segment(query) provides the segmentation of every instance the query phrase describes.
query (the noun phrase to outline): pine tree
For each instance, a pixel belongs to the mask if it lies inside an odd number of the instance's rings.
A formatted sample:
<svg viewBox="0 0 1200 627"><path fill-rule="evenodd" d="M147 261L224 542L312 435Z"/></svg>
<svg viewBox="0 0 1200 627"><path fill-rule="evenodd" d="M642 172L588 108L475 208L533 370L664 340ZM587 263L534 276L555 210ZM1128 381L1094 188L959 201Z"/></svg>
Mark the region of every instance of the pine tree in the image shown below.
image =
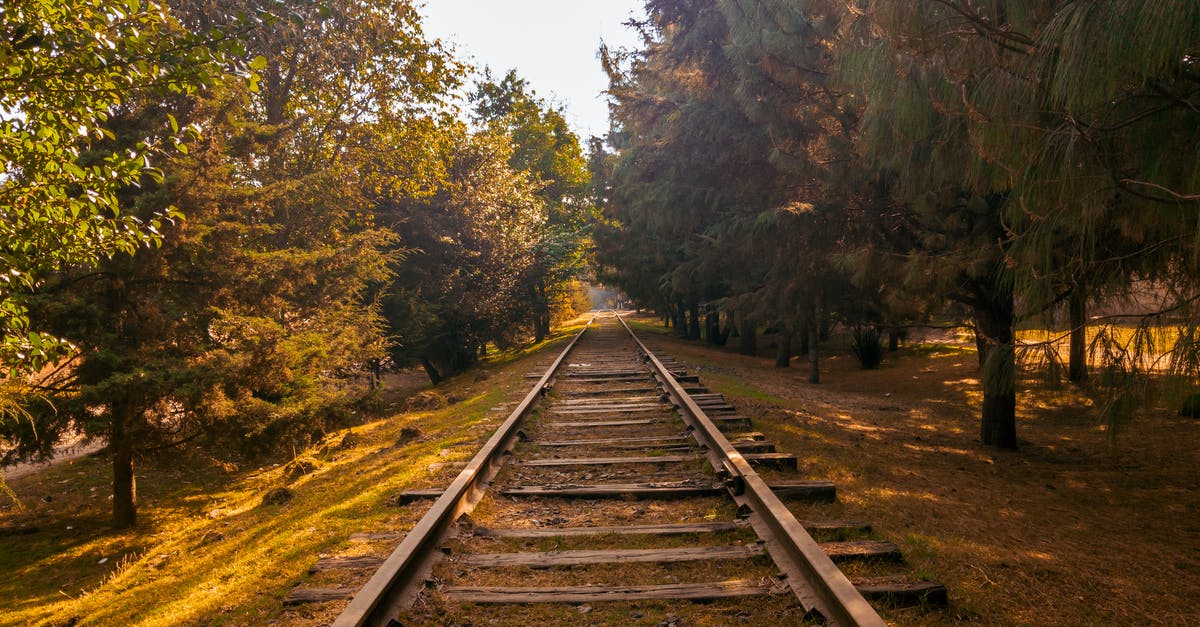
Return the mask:
<svg viewBox="0 0 1200 627"><path fill-rule="evenodd" d="M47 447L67 427L107 440L114 464L114 523L121 528L136 523L135 459L189 441L248 454L304 446L327 427L364 388L369 361L383 356L382 321L368 291L387 278L391 234L374 226L370 195L381 182L366 165L375 133L392 121L435 106L449 79L439 51L422 40L415 12L379 2L297 6L292 19L263 18L258 28L242 32L244 56L262 71L262 80L210 90L185 98L147 98L124 110L116 121L123 128L108 145L96 146L95 158L118 151L164 110L180 121L206 127L205 141L164 169L164 181L123 190L121 211L134 216L153 215L169 203L179 207L187 218L163 234L163 248L108 260L95 271L69 268L38 292L35 313L39 325L73 341L79 354L46 383L55 394L54 407L44 407L39 432L19 434L24 451ZM241 4L181 6L179 17L192 28L225 27ZM349 45L331 47L319 37L332 30ZM375 65L390 58L386 71Z"/></svg>

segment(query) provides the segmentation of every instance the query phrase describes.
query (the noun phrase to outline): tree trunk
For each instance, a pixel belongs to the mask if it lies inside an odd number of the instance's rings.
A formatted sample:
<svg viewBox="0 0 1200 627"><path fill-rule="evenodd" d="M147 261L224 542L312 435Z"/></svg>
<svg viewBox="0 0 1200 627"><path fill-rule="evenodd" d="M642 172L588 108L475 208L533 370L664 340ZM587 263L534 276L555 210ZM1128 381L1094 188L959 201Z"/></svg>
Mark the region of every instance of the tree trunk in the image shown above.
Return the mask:
<svg viewBox="0 0 1200 627"><path fill-rule="evenodd" d="M688 338L694 340L699 340L701 337L700 314L699 303L692 303L689 309L689 319Z"/></svg>
<svg viewBox="0 0 1200 627"><path fill-rule="evenodd" d="M807 352L810 369L808 381L812 384L818 384L820 380L820 353L819 346L824 337L822 333L823 325L821 318L821 300L819 292L813 295L806 323Z"/></svg>
<svg viewBox="0 0 1200 627"><path fill-rule="evenodd" d="M707 343L713 345L717 345L721 344L720 315L718 310L710 305L706 310L705 327L705 335Z"/></svg>
<svg viewBox="0 0 1200 627"><path fill-rule="evenodd" d="M550 327L550 307L546 292L545 278L536 282L534 286L533 300L534 304L534 321L535 341L540 343L549 335Z"/></svg>
<svg viewBox="0 0 1200 627"><path fill-rule="evenodd" d="M432 384L436 385L442 381L444 377L439 372L432 362L427 357L421 357L422 365Z"/></svg>
<svg viewBox="0 0 1200 627"><path fill-rule="evenodd" d="M791 331L784 330L780 332L777 348L775 366L777 368L788 368L790 365L790 361L793 335Z"/></svg>
<svg viewBox="0 0 1200 627"><path fill-rule="evenodd" d="M739 315L739 325L740 348L739 352L744 355L748 355L753 356L757 355L757 350L756 325L753 320L746 316Z"/></svg>
<svg viewBox="0 0 1200 627"><path fill-rule="evenodd" d="M807 352L810 370L808 379L809 383L816 384L820 383L819 358L819 350L820 338L819 327L814 315L807 325L806 333L807 339Z"/></svg>
<svg viewBox="0 0 1200 627"><path fill-rule="evenodd" d="M1014 306L1012 288L995 285L995 293L975 307L976 342L980 350L981 377L983 381L983 402L981 414L981 440L985 445L1009 449L1017 449L1015 410L1016 406L1015 385L1016 372L1013 339Z"/></svg>
<svg viewBox="0 0 1200 627"><path fill-rule="evenodd" d="M897 327L889 327L888 332L888 341L887 352L898 352L900 340L900 329Z"/></svg>
<svg viewBox="0 0 1200 627"><path fill-rule="evenodd" d="M1069 303L1070 345L1069 364L1069 380L1074 383L1082 383L1088 379L1087 347L1087 332L1088 328L1087 309L1087 287L1085 278L1078 278L1070 294Z"/></svg>
<svg viewBox="0 0 1200 627"><path fill-rule="evenodd" d="M673 317L673 325L677 336L686 337L688 332L686 318L686 309L682 304L678 304L672 309Z"/></svg>
<svg viewBox="0 0 1200 627"><path fill-rule="evenodd" d="M136 410L128 400L113 401L112 412L113 425L110 444L113 462L113 524L118 529L133 527L136 523L137 500L136 495L136 480L134 472L132 435L130 431Z"/></svg>

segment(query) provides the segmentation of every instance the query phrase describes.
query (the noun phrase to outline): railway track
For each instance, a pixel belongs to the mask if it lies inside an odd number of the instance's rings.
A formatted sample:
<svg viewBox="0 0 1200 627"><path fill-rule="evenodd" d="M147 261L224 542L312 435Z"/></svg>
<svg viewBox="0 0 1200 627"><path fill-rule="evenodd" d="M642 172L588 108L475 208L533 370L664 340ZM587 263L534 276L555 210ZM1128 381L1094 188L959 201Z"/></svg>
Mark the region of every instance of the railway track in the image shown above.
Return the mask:
<svg viewBox="0 0 1200 627"><path fill-rule="evenodd" d="M735 622L792 624L803 619L846 625L884 625L869 600L890 605L945 602L945 589L938 584L890 577L850 580L838 564L899 561L899 551L887 541L852 539L870 532L867 524L839 521L798 521L785 502L832 501L836 489L828 482L794 480L797 457L777 450L719 394L711 393L670 358L652 355L618 316L602 313L554 360L510 416L446 490L414 492L408 498L437 497L428 512L357 593L333 625L482 624L563 623L565 615L585 624L723 624ZM818 543L812 534L840 541Z"/></svg>

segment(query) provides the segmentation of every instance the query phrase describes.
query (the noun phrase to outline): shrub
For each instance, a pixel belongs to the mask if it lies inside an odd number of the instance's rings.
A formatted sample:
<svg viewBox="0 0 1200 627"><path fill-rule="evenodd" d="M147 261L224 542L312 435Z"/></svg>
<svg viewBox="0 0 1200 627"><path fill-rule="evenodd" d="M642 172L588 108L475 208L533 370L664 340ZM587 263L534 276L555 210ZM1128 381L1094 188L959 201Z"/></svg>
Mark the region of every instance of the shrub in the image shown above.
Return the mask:
<svg viewBox="0 0 1200 627"><path fill-rule="evenodd" d="M873 369L878 367L882 361L884 354L884 346L881 340L881 334L876 326L859 326L853 331L852 351L859 361L862 369Z"/></svg>

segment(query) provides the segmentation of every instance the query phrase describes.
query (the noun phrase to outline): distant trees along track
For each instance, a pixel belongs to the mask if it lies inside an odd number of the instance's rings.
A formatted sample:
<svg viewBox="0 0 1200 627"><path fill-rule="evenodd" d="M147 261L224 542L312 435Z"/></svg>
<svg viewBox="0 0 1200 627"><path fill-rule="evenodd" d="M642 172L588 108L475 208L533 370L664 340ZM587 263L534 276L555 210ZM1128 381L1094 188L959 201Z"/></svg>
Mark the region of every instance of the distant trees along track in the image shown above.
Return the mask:
<svg viewBox="0 0 1200 627"><path fill-rule="evenodd" d="M945 603L946 591L939 583L893 577L850 580L834 561L871 559L900 561L897 547L884 541L815 542L809 530L851 535L870 529L862 523L798 521L780 499L834 500L834 486L827 482L770 479L796 469L796 456L776 452L720 394L711 393L670 358L652 355L618 316L608 313L596 316L555 360L488 442L444 491L413 493L412 498L437 495L437 500L333 623L338 627L408 623L404 616L418 596L425 595L426 605L563 604L654 601L684 605L717 599L746 602L743 618L768 604L790 616L820 618L835 625L884 625L869 600L887 605ZM489 585L486 573L505 567L558 568L548 586ZM715 581L676 581L675 575L657 576L655 570L720 560L720 567L688 571L726 576ZM644 577L656 581L577 581L591 566L619 564L607 577ZM493 552L497 543L522 541L527 548L567 542L572 550ZM284 603L329 599L331 590L298 588ZM380 560L332 558L317 568L374 567ZM482 521L464 518L489 492L495 496ZM504 513L515 505L518 512L552 511L559 515L541 521ZM427 587L439 559L452 566L434 589ZM633 524L619 509L635 501L643 505L634 514L650 516ZM519 584L547 578L523 575ZM730 534L742 534L743 539L726 545ZM463 544L461 552L445 546L450 541ZM678 539L691 537L693 546L680 546ZM766 478L752 467L762 465Z"/></svg>

